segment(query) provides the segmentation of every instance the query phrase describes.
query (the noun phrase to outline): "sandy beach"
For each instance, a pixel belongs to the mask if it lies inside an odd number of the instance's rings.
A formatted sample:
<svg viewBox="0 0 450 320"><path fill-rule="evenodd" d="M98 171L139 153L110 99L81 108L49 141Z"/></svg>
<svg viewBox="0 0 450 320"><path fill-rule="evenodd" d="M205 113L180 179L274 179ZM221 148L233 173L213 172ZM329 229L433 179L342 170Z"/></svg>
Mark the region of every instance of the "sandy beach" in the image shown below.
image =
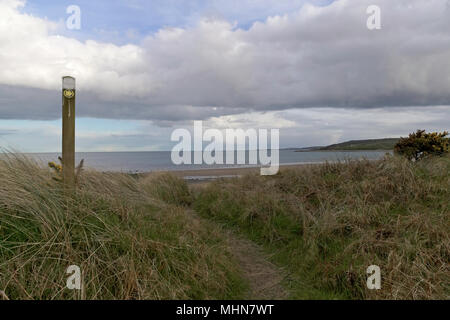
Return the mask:
<svg viewBox="0 0 450 320"><path fill-rule="evenodd" d="M242 167L238 168L219 168L187 170L168 171L171 173L190 181L201 180L201 181L208 180L213 180L218 178L237 177L253 173L257 174L261 171L259 167ZM296 164L280 165L280 171L290 168L299 168L307 166L316 165L318 164L303 163L305 164Z"/></svg>

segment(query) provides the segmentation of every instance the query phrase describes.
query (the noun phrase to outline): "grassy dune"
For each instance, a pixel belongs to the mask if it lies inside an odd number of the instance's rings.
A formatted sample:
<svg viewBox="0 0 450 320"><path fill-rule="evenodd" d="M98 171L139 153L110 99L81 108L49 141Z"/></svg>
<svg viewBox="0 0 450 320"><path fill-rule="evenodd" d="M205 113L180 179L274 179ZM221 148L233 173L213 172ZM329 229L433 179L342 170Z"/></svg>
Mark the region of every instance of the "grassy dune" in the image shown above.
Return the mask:
<svg viewBox="0 0 450 320"><path fill-rule="evenodd" d="M290 275L284 284L290 289L292 298L400 299L449 299L450 293L450 158L429 159L418 163L411 163L399 158L389 157L379 162L359 161L306 167L295 170L285 170L275 177L248 176L240 179L218 181L197 192L194 207L203 216L237 230L264 247L272 256L272 261L288 270ZM368 290L366 286L366 268L371 265L380 265L382 276L382 290Z"/></svg>
<svg viewBox="0 0 450 320"><path fill-rule="evenodd" d="M75 191L67 193L50 169L43 169L30 159L14 155L9 155L0 159L0 298L21 299L227 299L250 298L248 287L257 288L272 280L253 277L262 283L250 283L243 270L258 270L266 264L256 252L258 248L246 257L245 253L256 243L267 253L275 267L266 272L284 280L283 286L290 298L399 299L433 299L450 297L450 241L449 237L450 223L450 158L429 159L414 164L392 156L377 162L361 161L310 166L296 169L284 169L277 176L269 177L251 175L238 179L226 179L189 189L185 182L171 175L160 174L144 177L83 171ZM66 268L73 264L81 266L84 288L81 292L66 289ZM371 291L366 288L366 268L373 264L380 266L382 274L382 290ZM246 241L230 240L230 232L223 229L230 229ZM238 260L232 248L240 243L247 243L238 250ZM284 272L276 276L277 267Z"/></svg>
<svg viewBox="0 0 450 320"><path fill-rule="evenodd" d="M61 184L53 179L54 175L50 170L42 169L34 162L24 157L10 155L0 161L0 292L0 298L21 299L223 299L240 297L244 289L237 266L230 254L222 236L214 225L190 219L184 206L189 202L189 191L183 181L168 175L159 175L141 180L122 174L104 174L87 171L81 175L78 188L72 193L65 194ZM73 264L80 266L83 273L84 290L80 291L66 289L66 268Z"/></svg>

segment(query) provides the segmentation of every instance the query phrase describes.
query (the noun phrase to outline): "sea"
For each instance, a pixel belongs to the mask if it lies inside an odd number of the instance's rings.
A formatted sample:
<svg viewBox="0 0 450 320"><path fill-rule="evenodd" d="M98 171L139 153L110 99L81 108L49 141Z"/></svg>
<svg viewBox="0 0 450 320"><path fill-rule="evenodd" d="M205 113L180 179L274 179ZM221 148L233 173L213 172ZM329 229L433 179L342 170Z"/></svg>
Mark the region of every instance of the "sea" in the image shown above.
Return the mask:
<svg viewBox="0 0 450 320"><path fill-rule="evenodd" d="M152 151L150 152L100 152L76 153L76 163L84 158L84 167L95 169L99 171L106 172L141 173L145 172L187 170L210 169L245 167L258 167L259 165L244 164L236 165L214 164L215 165L199 164L189 164L175 165L172 160L170 151ZM380 159L387 153L393 153L388 151L299 151L289 149L287 150L279 150L279 159L280 165L307 164L365 159L370 160L375 160ZM31 153L26 155L35 159L44 165L51 161L58 163L58 157L61 153ZM245 153L246 159L246 163L248 163L248 151L235 151L235 158L239 152Z"/></svg>

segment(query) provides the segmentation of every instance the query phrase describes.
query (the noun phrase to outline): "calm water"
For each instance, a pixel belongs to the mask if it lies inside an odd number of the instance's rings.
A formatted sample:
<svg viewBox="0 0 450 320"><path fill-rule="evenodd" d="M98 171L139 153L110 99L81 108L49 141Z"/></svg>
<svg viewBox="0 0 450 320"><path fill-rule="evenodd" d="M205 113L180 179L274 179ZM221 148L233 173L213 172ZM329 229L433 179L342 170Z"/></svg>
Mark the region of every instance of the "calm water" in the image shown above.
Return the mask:
<svg viewBox="0 0 450 320"><path fill-rule="evenodd" d="M81 159L85 159L85 167L93 168L102 171L139 172L160 171L167 170L171 171L178 170L238 167L252 166L250 165L183 165L177 166L172 163L170 152L162 151L164 152L112 152L76 153L77 164ZM280 164L317 163L328 161L332 162L353 159L364 159L374 160L382 158L387 151L348 151L342 152L324 151L296 152L292 150L280 150ZM35 153L29 155L45 164L50 161L57 161L59 153L43 153L39 154Z"/></svg>

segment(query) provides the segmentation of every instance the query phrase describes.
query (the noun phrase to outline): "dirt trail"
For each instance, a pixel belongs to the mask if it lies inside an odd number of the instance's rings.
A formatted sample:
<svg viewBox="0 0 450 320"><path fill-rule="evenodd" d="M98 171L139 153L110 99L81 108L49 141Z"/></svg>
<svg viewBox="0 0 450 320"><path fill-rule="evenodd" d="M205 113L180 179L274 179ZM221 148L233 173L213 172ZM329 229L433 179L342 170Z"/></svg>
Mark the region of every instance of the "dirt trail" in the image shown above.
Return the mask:
<svg viewBox="0 0 450 320"><path fill-rule="evenodd" d="M261 248L252 242L248 240L240 238L229 231L226 231L230 249L241 267L244 277L249 281L250 291L247 298L257 300L276 300L285 299L288 297L288 293L281 284L285 276L285 272L273 264L269 261Z"/></svg>
<svg viewBox="0 0 450 320"><path fill-rule="evenodd" d="M228 230L222 228L224 237L231 252L239 264L244 278L248 280L249 290L245 298L251 300L277 300L286 299L290 293L283 287L281 283L286 275L284 271L270 262L267 256L260 247L251 241L243 238ZM198 216L195 211L189 210L186 212L193 217L191 219L199 221L204 219ZM207 220L210 224L215 222Z"/></svg>

